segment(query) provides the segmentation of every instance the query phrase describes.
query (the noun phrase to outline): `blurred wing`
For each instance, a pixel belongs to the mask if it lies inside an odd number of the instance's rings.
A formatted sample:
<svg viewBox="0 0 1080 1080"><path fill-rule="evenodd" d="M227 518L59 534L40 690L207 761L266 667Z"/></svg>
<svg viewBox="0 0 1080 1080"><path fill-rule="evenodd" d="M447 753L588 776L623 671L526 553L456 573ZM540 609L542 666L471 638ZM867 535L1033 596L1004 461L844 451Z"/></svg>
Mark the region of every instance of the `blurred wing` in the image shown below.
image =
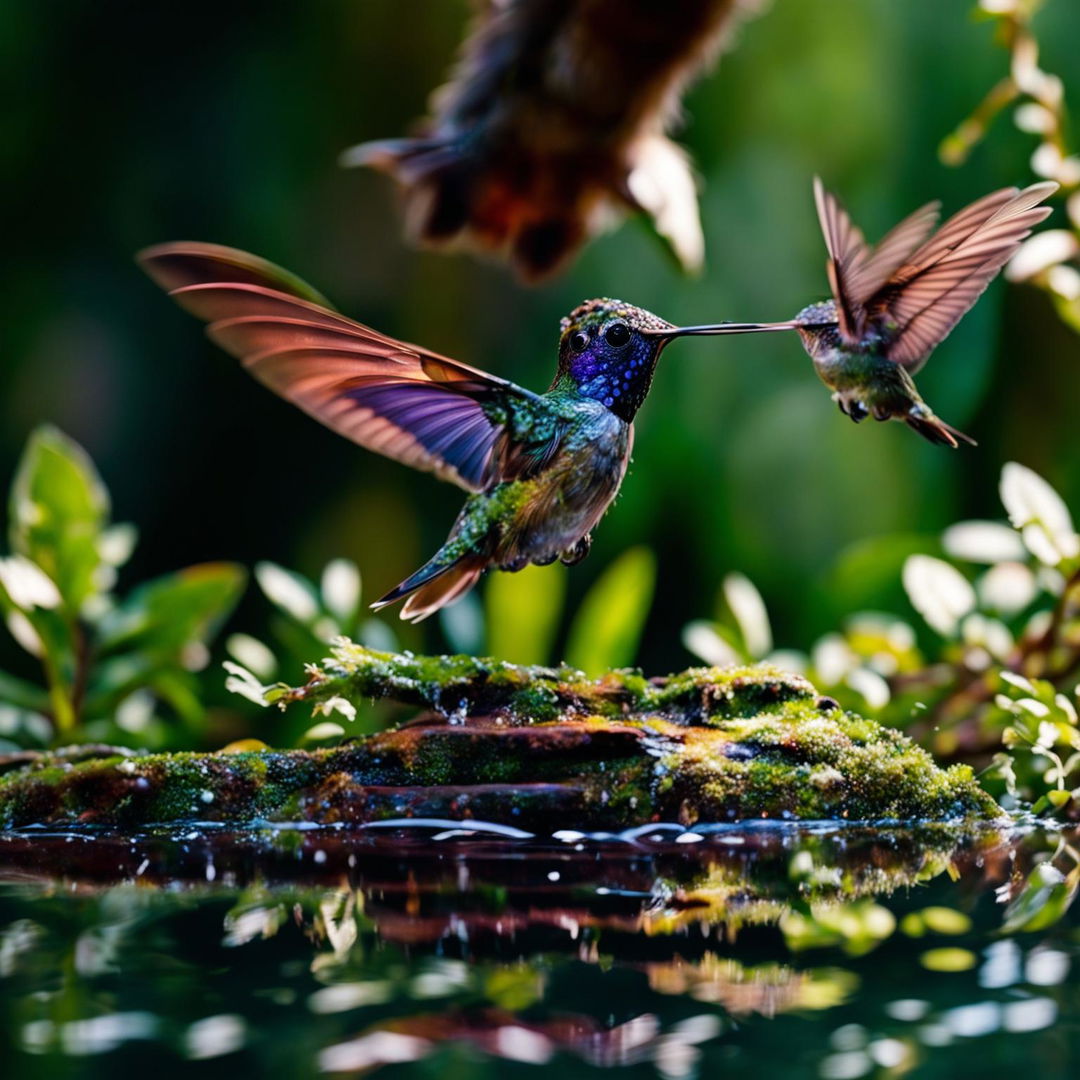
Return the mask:
<svg viewBox="0 0 1080 1080"><path fill-rule="evenodd" d="M553 448L558 424L553 415L541 424L548 406L544 399L503 379L381 334L313 302L311 290L279 268L241 252L202 244L177 244L148 249L138 257L146 272L186 309L209 323L208 334L270 388L337 432L364 447L477 492L544 460ZM548 434L537 446L529 432L541 429ZM527 414L532 423L516 425L514 416Z"/></svg>
<svg viewBox="0 0 1080 1080"><path fill-rule="evenodd" d="M933 202L925 205L900 222L873 248L868 246L861 232L836 198L825 189L819 178L815 178L814 187L816 205L829 256L828 270L830 285L838 308L840 333L852 343L861 339L866 319L865 305L928 236L938 219L939 203Z"/></svg>
<svg viewBox="0 0 1080 1080"><path fill-rule="evenodd" d="M868 305L889 328L888 357L915 373L930 354L971 307L1037 223L1052 212L1040 204L1058 187L1054 183L1039 183L1020 191L1011 188L992 193L956 214L897 271Z"/></svg>

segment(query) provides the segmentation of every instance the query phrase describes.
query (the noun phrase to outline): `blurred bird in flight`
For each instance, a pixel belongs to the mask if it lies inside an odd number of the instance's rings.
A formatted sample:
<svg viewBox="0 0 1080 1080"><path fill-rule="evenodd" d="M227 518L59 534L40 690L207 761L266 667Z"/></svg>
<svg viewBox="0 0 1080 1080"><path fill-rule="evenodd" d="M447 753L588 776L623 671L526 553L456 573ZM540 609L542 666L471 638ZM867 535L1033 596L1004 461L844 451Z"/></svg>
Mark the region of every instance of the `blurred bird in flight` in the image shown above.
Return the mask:
<svg viewBox="0 0 1080 1080"><path fill-rule="evenodd" d="M686 270L699 270L705 256L695 181L686 153L664 134L677 115L681 94L717 53L740 16L761 7L757 0L540 0L482 0L452 79L432 97L432 115L417 137L367 142L343 153L344 165L373 167L397 179L404 195L407 231L413 240L429 246L455 246L505 257L525 280L536 280L557 271L586 242L627 209L645 211Z"/></svg>

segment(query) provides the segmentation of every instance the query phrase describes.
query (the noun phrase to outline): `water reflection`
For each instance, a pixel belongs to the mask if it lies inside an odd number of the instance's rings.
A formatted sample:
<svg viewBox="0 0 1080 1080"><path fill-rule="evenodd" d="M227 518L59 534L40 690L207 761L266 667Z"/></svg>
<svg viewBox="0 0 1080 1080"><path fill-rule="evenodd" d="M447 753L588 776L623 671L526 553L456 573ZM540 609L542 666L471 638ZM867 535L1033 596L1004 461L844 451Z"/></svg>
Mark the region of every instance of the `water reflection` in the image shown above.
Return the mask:
<svg viewBox="0 0 1080 1080"><path fill-rule="evenodd" d="M148 1065L170 1073L242 1068L257 1075L383 1074L387 1076L588 1074L602 1067L673 1079L727 1073L820 1077L998 1075L1029 1067L1048 1077L1075 1075L1080 1014L1076 971L1080 941L1072 906L1080 874L1074 833L874 829L763 825L694 833L657 827L618 837L498 835L437 823L409 829L148 833L134 837L99 832L34 830L0 837L0 1055L7 1076L102 1073Z"/></svg>

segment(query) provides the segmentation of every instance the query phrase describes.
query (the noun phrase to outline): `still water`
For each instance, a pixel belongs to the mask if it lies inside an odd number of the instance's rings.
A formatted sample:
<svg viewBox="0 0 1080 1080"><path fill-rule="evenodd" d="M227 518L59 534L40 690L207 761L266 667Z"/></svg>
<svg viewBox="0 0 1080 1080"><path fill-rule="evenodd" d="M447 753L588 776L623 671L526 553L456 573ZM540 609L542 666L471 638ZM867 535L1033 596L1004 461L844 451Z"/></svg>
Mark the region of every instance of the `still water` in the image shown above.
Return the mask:
<svg viewBox="0 0 1080 1080"><path fill-rule="evenodd" d="M200 829L121 836L106 832L33 830L0 836L0 1064L5 1080L25 1077L214 1076L545 1077L713 1077L1072 1077L1080 1075L1080 921L1071 904L1080 880L1080 834L1035 827L976 831L760 825L693 831L658 826L610 837L563 832L547 838L432 822L360 831L296 830L238 834Z"/></svg>

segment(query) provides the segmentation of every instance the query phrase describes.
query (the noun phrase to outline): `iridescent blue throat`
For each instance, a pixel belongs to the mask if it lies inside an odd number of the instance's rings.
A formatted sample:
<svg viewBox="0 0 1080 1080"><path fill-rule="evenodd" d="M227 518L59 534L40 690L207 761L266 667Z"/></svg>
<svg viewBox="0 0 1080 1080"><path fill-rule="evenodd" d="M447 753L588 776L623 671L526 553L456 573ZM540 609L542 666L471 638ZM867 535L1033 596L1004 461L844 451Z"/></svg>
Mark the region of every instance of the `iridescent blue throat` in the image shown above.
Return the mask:
<svg viewBox="0 0 1080 1080"><path fill-rule="evenodd" d="M572 358L569 372L581 395L601 403L626 422L631 422L648 394L659 352L657 343L636 336L625 348L615 350L599 341L579 356Z"/></svg>

